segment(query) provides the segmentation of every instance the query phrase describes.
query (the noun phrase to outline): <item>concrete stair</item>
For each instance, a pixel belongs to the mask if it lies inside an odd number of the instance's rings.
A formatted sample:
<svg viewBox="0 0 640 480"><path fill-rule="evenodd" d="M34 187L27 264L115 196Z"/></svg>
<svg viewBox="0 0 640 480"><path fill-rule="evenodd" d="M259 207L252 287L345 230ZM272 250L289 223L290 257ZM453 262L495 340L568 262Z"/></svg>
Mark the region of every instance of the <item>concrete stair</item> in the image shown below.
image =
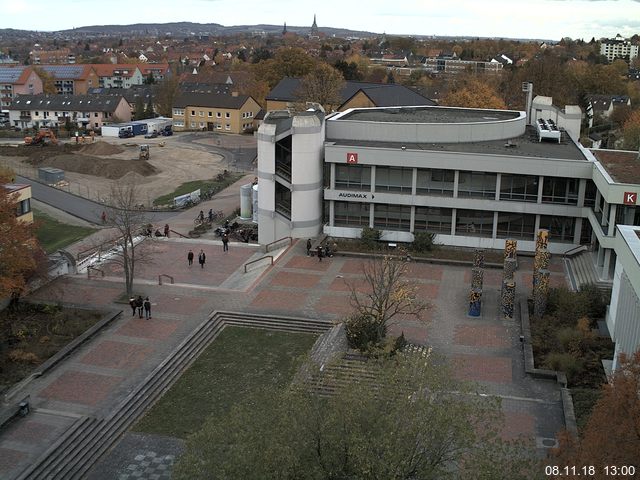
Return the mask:
<svg viewBox="0 0 640 480"><path fill-rule="evenodd" d="M282 331L315 334L324 332L332 327L332 322L324 320L218 311L200 325L126 397L117 406L108 416L102 419L86 416L79 419L31 465L19 475L18 480L77 480L82 479L102 455L108 451L117 441L171 386L220 333L227 325Z"/></svg>
<svg viewBox="0 0 640 480"><path fill-rule="evenodd" d="M600 279L594 265L592 252L585 251L570 257L565 258L565 263L568 270L572 285L576 291L581 289L585 285L591 284L595 285L600 289L604 291L610 291L612 287L612 281L604 281Z"/></svg>

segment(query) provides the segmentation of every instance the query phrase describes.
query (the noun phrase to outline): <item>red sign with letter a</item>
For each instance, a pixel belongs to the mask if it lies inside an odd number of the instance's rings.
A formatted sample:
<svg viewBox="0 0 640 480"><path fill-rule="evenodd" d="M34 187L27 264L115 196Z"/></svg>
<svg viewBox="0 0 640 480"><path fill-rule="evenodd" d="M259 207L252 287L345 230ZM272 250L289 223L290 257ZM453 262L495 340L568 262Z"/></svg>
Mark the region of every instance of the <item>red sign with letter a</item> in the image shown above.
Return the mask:
<svg viewBox="0 0 640 480"><path fill-rule="evenodd" d="M357 164L358 162L358 154L356 153L347 153L347 163L350 164Z"/></svg>
<svg viewBox="0 0 640 480"><path fill-rule="evenodd" d="M635 192L625 192L624 195L624 199L623 203L626 205L636 205L637 201L637 195L639 195Z"/></svg>

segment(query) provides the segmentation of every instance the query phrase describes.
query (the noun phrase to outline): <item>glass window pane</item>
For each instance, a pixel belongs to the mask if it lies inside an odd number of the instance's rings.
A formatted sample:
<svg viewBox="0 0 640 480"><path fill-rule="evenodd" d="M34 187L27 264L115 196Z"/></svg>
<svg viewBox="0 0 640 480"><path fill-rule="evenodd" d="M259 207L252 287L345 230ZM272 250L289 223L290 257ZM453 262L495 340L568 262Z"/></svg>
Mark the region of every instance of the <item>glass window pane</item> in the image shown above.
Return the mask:
<svg viewBox="0 0 640 480"><path fill-rule="evenodd" d="M428 169L418 169L417 174L417 184L416 193L420 195L439 195L453 197L454 181L455 172L452 170Z"/></svg>
<svg viewBox="0 0 640 480"><path fill-rule="evenodd" d="M456 217L456 235L465 236L472 236L491 237L493 228L493 212L478 210L470 210L458 209Z"/></svg>
<svg viewBox="0 0 640 480"><path fill-rule="evenodd" d="M448 208L426 207L416 207L415 212L415 216L414 231L417 232L423 231L440 233L450 235L451 231L452 209Z"/></svg>
<svg viewBox="0 0 640 480"><path fill-rule="evenodd" d="M533 240L535 231L535 215L529 214L525 214L514 212L499 212L498 215L497 234L497 238L511 238L527 240Z"/></svg>

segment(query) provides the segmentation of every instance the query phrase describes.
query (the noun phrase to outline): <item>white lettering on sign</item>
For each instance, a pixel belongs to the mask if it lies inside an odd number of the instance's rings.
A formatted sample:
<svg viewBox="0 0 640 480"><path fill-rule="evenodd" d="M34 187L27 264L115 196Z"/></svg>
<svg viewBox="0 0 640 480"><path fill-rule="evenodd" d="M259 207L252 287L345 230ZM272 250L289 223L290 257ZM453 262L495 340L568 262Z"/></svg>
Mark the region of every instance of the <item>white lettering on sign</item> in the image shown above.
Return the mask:
<svg viewBox="0 0 640 480"><path fill-rule="evenodd" d="M623 203L626 205L636 205L637 201L637 195L639 195L635 192L625 192L624 195L624 199Z"/></svg>
<svg viewBox="0 0 640 480"><path fill-rule="evenodd" d="M356 153L347 153L347 163L350 164L357 164L358 162L358 154Z"/></svg>

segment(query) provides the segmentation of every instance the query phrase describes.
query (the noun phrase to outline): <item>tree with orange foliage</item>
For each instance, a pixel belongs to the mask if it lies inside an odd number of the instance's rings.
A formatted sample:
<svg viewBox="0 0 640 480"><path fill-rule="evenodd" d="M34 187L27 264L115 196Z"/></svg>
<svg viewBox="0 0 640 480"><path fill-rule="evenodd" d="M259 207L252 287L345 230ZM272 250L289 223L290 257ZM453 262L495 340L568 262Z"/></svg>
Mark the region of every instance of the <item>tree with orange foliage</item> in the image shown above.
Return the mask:
<svg viewBox="0 0 640 480"><path fill-rule="evenodd" d="M596 404L579 440L567 433L561 434L559 447L553 452L554 459L553 464L560 466L561 470L565 466L573 467L595 466L595 475L588 477L596 480L612 478L611 472L606 472L605 467L612 466L619 468L623 466L635 466L635 475L640 475L640 349L630 356L620 355L620 364L611 381L603 387L602 395ZM563 475L562 478L575 478L570 476Z"/></svg>
<svg viewBox="0 0 640 480"><path fill-rule="evenodd" d="M26 286L26 277L36 269L35 255L38 249L34 238L32 226L19 221L16 216L17 208L17 194L11 192L5 185L11 181L11 177L7 171L0 171L0 299L6 298L10 296L16 298L22 294Z"/></svg>
<svg viewBox="0 0 640 480"><path fill-rule="evenodd" d="M470 78L465 81L457 88L453 87L449 92L440 102L442 105L449 106L473 108L506 109L506 105L492 86L476 78Z"/></svg>

